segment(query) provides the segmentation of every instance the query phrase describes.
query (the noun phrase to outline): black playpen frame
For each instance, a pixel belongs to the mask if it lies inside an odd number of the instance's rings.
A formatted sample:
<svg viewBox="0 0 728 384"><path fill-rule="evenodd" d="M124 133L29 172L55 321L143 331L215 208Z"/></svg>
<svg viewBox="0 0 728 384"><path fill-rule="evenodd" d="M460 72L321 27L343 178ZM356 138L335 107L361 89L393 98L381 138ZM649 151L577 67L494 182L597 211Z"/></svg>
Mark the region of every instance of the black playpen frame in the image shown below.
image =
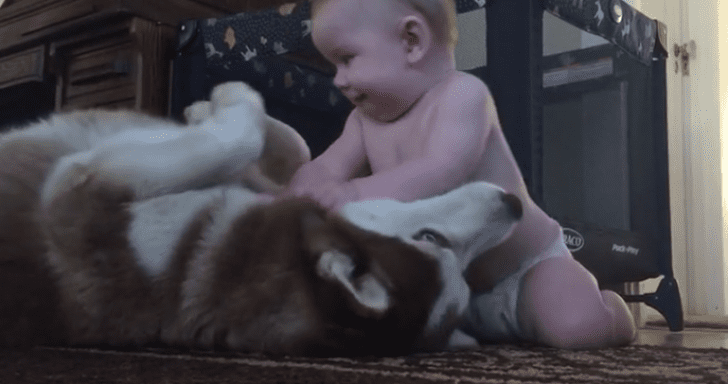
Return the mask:
<svg viewBox="0 0 728 384"><path fill-rule="evenodd" d="M655 203L658 208L653 240L658 262L657 269L663 277L656 292L639 295L621 295L629 302L643 302L663 314L671 331L683 330L683 311L677 283L673 273L670 220L669 173L667 135L667 90L666 86L667 30L665 24L641 14L620 0L596 0L574 1L570 0L516 1L505 1L493 0L487 4L487 49L489 61L482 74L493 94L505 133L510 142L515 156L524 173L531 195L538 204L543 198L540 162L532 160L539 155L538 137L543 131L543 73L541 64L543 57L543 13L547 11L576 27L606 38L629 54L633 58L652 68L652 109L650 113L655 127L653 149L654 176L663 187L656 189ZM621 16L632 14L637 21L654 28L652 53L637 52L636 45L612 39ZM589 7L598 3L597 7L607 13L603 23L595 27ZM573 4L581 4L582 8L576 8ZM643 276L641 280L657 276Z"/></svg>

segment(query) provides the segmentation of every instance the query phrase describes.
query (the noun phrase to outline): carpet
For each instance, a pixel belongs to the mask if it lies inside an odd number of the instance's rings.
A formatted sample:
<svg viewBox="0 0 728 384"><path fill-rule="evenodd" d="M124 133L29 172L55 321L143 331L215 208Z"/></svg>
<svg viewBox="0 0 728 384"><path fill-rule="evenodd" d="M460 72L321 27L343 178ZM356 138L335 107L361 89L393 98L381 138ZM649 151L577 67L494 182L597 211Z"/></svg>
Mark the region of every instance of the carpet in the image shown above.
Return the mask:
<svg viewBox="0 0 728 384"><path fill-rule="evenodd" d="M36 348L23 351L0 351L0 383L95 383L178 383L182 384L205 383L246 383L267 384L290 383L382 384L389 383L503 383L516 384L539 383L641 383L728 383L728 349L693 349L639 346L586 351L571 351L524 345L489 345L474 351L438 353L389 358L272 358L257 354L185 352L156 349L137 351L121 351L96 349Z"/></svg>

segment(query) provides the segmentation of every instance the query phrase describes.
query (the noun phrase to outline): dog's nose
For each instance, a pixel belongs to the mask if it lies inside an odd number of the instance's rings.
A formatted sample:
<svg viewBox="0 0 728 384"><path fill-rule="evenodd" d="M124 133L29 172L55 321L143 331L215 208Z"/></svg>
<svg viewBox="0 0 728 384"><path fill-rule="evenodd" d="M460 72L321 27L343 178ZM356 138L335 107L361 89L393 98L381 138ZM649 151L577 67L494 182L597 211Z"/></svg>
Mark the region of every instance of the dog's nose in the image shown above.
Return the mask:
<svg viewBox="0 0 728 384"><path fill-rule="evenodd" d="M520 200L516 195L508 193L504 193L501 198L503 202L507 205L513 217L520 220L523 214L523 209L522 204Z"/></svg>

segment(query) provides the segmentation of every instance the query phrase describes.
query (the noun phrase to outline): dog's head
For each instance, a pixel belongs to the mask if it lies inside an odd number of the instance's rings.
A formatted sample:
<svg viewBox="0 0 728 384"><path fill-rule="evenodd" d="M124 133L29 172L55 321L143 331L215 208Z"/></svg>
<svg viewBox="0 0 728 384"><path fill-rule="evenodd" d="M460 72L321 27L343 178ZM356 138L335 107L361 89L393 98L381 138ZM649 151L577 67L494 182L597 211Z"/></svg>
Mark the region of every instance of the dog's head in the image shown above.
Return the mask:
<svg viewBox="0 0 728 384"><path fill-rule="evenodd" d="M402 203L386 200L350 203L337 213L328 212L312 200L297 198L256 206L233 220L221 241L207 241L215 245L215 253L199 259L202 264L215 259L214 268L196 268L183 293L188 303L182 306L180 317L185 320L182 341L195 340L197 345L209 346L220 338L222 345L235 349L261 350L290 354L399 354L425 350L442 350L449 345L450 338L469 302L470 292L462 273L461 263L468 253L496 245L508 235L520 216L518 200L491 184L475 183L433 198L411 203ZM233 198L225 200L232 206L240 207Z"/></svg>
<svg viewBox="0 0 728 384"><path fill-rule="evenodd" d="M522 208L518 198L489 183L479 182L464 186L438 197L407 203L390 200L376 200L348 203L339 213L348 225L338 225L336 231L346 231L346 242L340 243L325 232L308 231L308 249L318 256L316 274L333 284L332 292L342 292L347 298L347 303L357 316L391 323L392 329L401 334L387 336L393 339L411 330L418 332L413 343L417 349L443 349L469 302L470 292L462 274L472 256L495 246L507 237L521 216ZM318 225L316 218L309 218L304 227L314 228Z"/></svg>
<svg viewBox="0 0 728 384"><path fill-rule="evenodd" d="M350 222L361 228L386 236L399 238L404 242L417 246L432 244L455 255L458 268L461 272L465 270L474 257L498 245L507 238L522 215L523 209L520 200L514 195L506 193L502 188L488 182L474 182L462 186L442 195L427 199L405 203L394 200L373 200L350 203L341 208L340 214Z"/></svg>

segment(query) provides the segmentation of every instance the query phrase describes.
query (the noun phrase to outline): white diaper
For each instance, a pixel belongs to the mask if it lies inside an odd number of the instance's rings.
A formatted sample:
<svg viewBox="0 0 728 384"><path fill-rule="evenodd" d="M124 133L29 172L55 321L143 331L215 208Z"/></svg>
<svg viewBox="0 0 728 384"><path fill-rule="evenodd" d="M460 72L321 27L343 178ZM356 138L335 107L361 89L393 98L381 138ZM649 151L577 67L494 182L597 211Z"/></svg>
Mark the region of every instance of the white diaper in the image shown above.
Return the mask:
<svg viewBox="0 0 728 384"><path fill-rule="evenodd" d="M530 260L524 261L519 270L506 278L495 286L492 291L472 297L465 314L462 330L471 335L482 342L503 342L525 340L531 339L519 327L517 315L517 304L523 278L526 273L534 266L542 261L555 257L572 257L565 244L562 233L550 247Z"/></svg>

